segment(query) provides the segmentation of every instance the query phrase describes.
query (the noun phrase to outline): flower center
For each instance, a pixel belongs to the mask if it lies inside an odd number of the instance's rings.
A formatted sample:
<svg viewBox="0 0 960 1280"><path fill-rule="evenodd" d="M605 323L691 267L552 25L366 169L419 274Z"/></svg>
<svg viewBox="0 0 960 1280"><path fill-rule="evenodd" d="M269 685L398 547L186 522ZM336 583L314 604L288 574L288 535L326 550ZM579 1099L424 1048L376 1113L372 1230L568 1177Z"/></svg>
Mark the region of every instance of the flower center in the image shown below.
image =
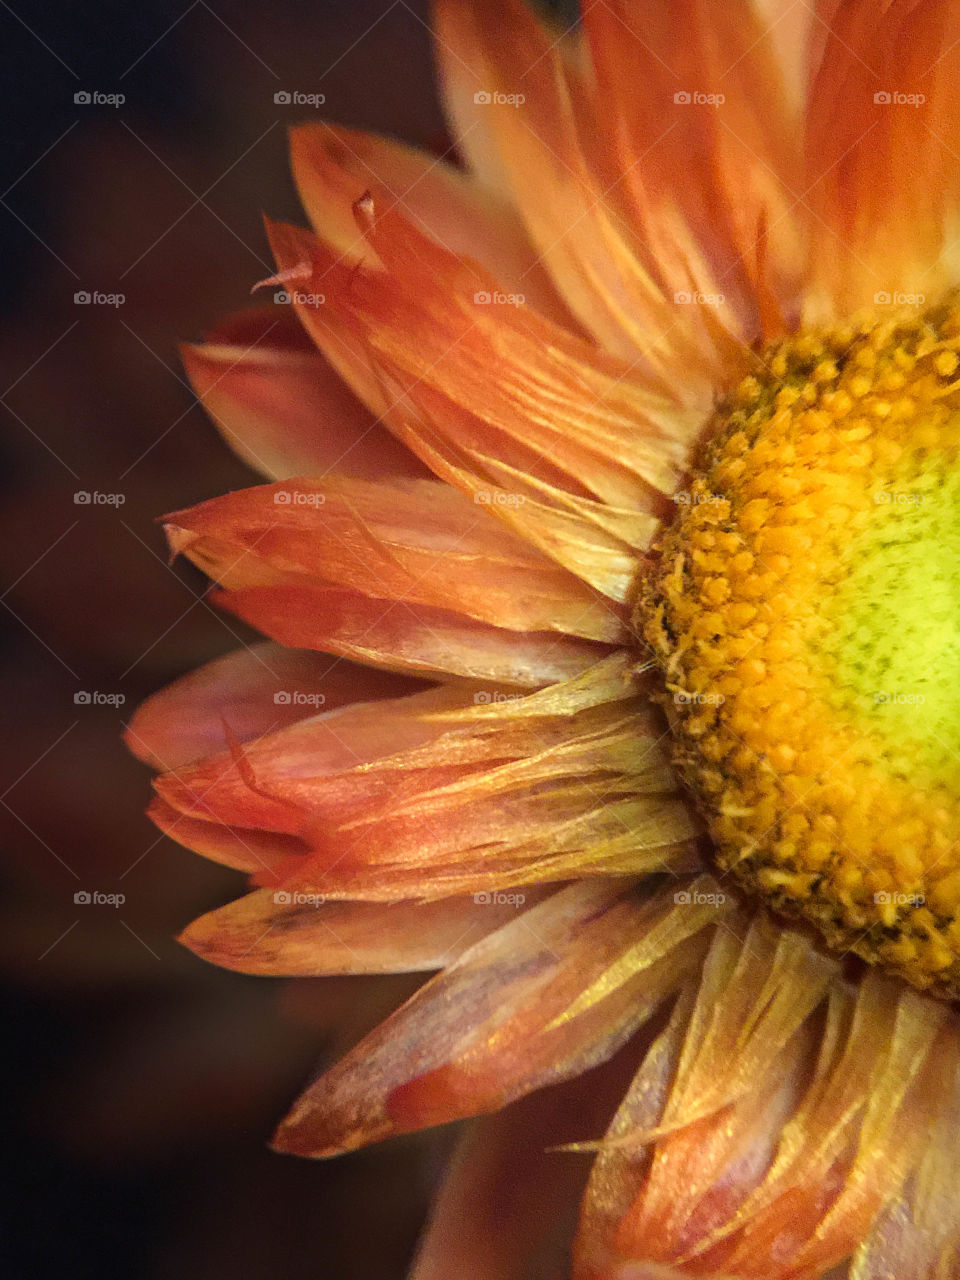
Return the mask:
<svg viewBox="0 0 960 1280"><path fill-rule="evenodd" d="M953 297L919 315L865 316L828 330L804 333L763 352L754 371L716 411L700 467L686 492L677 495L677 517L658 542L659 560L643 586L638 621L662 668L678 762L706 818L719 863L778 909L816 922L830 946L854 952L938 993L960 994L960 456L960 299Z"/></svg>

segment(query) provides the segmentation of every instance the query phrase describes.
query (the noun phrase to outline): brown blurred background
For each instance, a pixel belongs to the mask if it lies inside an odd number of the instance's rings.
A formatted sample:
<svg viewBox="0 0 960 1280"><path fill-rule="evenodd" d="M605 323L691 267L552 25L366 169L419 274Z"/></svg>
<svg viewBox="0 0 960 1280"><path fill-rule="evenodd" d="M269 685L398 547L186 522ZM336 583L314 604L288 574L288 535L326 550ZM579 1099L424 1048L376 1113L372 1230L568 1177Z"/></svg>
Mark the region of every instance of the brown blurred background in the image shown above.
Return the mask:
<svg viewBox="0 0 960 1280"><path fill-rule="evenodd" d="M141 814L149 798L149 774L125 754L119 734L136 704L167 681L251 637L207 605L201 576L168 561L155 516L255 479L223 446L184 383L175 345L200 336L221 313L246 305L251 284L272 271L260 213L301 221L287 167L285 129L314 112L274 101L280 91L325 95L324 117L429 144L440 131L424 0L99 1L64 0L41 6L0 4L0 37L6 55L0 231L4 263L0 353L3 501L0 522L3 742L0 748L0 971L8 1040L3 1069L9 1190L1 1210L0 1273L8 1280L71 1276L207 1280L389 1280L403 1275L450 1137L401 1140L330 1164L274 1156L265 1147L273 1125L317 1066L337 1055L411 988L410 982L351 979L292 985L211 970L179 947L173 937L191 918L237 894L241 879L159 837ZM125 896L121 906L75 900L83 893Z"/></svg>

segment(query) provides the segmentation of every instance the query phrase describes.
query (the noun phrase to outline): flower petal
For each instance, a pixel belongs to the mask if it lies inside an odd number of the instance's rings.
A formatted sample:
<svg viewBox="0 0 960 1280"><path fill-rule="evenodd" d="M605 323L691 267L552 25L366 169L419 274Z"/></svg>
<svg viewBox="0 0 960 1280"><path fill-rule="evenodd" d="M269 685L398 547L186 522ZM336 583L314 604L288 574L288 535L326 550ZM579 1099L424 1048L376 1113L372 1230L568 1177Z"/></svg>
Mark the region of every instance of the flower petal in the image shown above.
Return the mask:
<svg viewBox="0 0 960 1280"><path fill-rule="evenodd" d="M456 961L468 948L516 916L517 903L493 900L489 895L443 899L430 903L404 903L322 902L318 896L300 902L289 892L262 888L195 920L179 939L199 956L221 966L241 972L301 977L340 974L412 972L440 969ZM531 890L530 903L538 896Z"/></svg>
<svg viewBox="0 0 960 1280"><path fill-rule="evenodd" d="M306 852L306 845L295 836L254 828L224 825L183 814L160 798L155 796L146 813L162 832L185 847L211 860L236 869L257 874L278 884L280 880L279 869L289 863L290 859Z"/></svg>
<svg viewBox="0 0 960 1280"><path fill-rule="evenodd" d="M322 716L158 779L155 785L163 800L188 817L242 827L261 827L301 838L310 851L285 867L283 888L333 897L358 897L388 901L402 896L432 898L563 879L585 872L611 874L698 867L698 820L678 790L675 775L658 744L663 732L636 680L629 654L616 654L574 679L527 696L434 692Z"/></svg>
<svg viewBox="0 0 960 1280"><path fill-rule="evenodd" d="M370 221L369 239L391 271L345 270L321 244L294 228L271 226L271 240L279 263L312 262L311 289L326 289L324 307L300 306L302 320L320 346L337 359L330 335L351 353L342 370L363 396L374 383L385 420L431 468L605 594L621 602L630 592L639 555L645 550L686 467L690 444L701 426L702 410L683 409L638 377L636 371L561 332L523 305L499 305L494 283L425 238L393 210L385 209ZM496 380L488 377L491 366L502 371Z"/></svg>
<svg viewBox="0 0 960 1280"><path fill-rule="evenodd" d="M374 183L389 194L390 201L449 252L474 259L493 274L507 292L524 292L536 308L564 325L573 322L548 278L514 207L442 158L375 134L322 122L293 128L290 139L292 167L303 205L317 234L348 262L371 261L371 249L358 229L353 206Z"/></svg>
<svg viewBox="0 0 960 1280"><path fill-rule="evenodd" d="M672 892L642 903L617 882L585 882L560 892L477 944L455 964L428 983L391 1018L306 1091L279 1130L274 1143L280 1149L307 1155L329 1155L389 1136L497 1108L543 1084L565 1079L609 1058L699 960L705 939L717 917L717 907L676 910Z"/></svg>
<svg viewBox="0 0 960 1280"><path fill-rule="evenodd" d="M795 138L800 122L788 108L775 41L776 24L758 11L756 0L643 0L614 0L587 8L583 21L589 36L604 123L627 216L660 271L667 297L699 292L724 298L714 309L733 309L740 321L729 328L748 340L761 332L768 339L784 331L787 317L793 317L800 286L801 244L794 214L802 189Z"/></svg>
<svg viewBox="0 0 960 1280"><path fill-rule="evenodd" d="M257 471L272 479L305 473L320 475L334 468L355 475L424 474L421 464L389 434L351 391L324 357L306 341L293 308L275 306L253 310L221 323L225 332L243 333L243 340L228 341L226 337L210 337L204 343L181 346L181 354L193 389L232 450Z"/></svg>
<svg viewBox="0 0 960 1280"><path fill-rule="evenodd" d="M835 7L826 26L823 58L812 87L807 136L807 201L814 215L811 224L811 265L814 278L806 310L810 318L844 314L901 292L931 296L954 284L957 277L956 227L960 195L960 48L957 44L957 6L938 0L924 0L908 5L876 5L867 0L852 0Z"/></svg>
<svg viewBox="0 0 960 1280"><path fill-rule="evenodd" d="M444 609L379 600L347 590L307 587L257 587L214 593L214 601L288 646L323 650L364 663L414 675L451 675L501 686L539 687L575 676L604 656L603 646L550 632L513 632L474 621Z"/></svg>
<svg viewBox="0 0 960 1280"><path fill-rule="evenodd" d="M331 710L351 702L395 695L414 689L413 683L330 658L266 642L230 653L193 671L141 703L124 734L129 751L158 770L168 770L226 749L230 739L241 742L270 733L314 714L321 708Z"/></svg>
<svg viewBox="0 0 960 1280"><path fill-rule="evenodd" d="M452 610L511 631L556 631L604 641L621 641L627 634L621 615L604 600L493 519L482 504L473 503L448 486L430 481L371 482L332 474L321 481L303 478L233 493L168 517L167 530L173 552L183 553L227 588L336 585L385 601Z"/></svg>
<svg viewBox="0 0 960 1280"><path fill-rule="evenodd" d="M742 263L732 254L721 268L706 262L691 226L694 152L682 151L679 167L667 116L681 81L647 53L641 68L634 63L624 92L601 56L595 69L598 85L581 69L582 53L577 41L548 32L520 0L506 0L498 23L490 23L482 0L439 0L437 7L438 46L446 95L460 142L472 167L511 192L547 265L573 311L605 348L655 371L702 405L709 403L710 387L730 362L737 363L737 342L749 336L750 299ZM637 38L618 11L624 6L603 4L586 7L585 22L615 35L627 57ZM624 117L643 120L647 136L607 155L602 140ZM675 306L677 290L710 295L715 306ZM709 169L720 128L718 124L702 167L713 180L709 195L719 204L718 174ZM675 6L687 21L662 20L686 35L692 5ZM639 179L650 171L662 190L651 196ZM752 186L768 179L755 158ZM650 84L651 105L640 97L644 83Z"/></svg>
<svg viewBox="0 0 960 1280"><path fill-rule="evenodd" d="M717 935L698 991L679 1003L669 1027L651 1051L600 1150L585 1205L575 1276L592 1280L639 1261L675 1266L682 1275L727 1275L777 1280L819 1276L849 1257L876 1225L880 1238L899 1235L887 1212L928 1157L933 1116L954 1114L960 1046L947 1009L871 972L853 989L839 981L837 962L820 958L804 935L757 918L741 948L730 933ZM954 1247L960 1216L954 1213L948 1226L927 1239L928 1248ZM948 1157L947 1121L933 1133L934 1163ZM880 1274L938 1274L908 1270Z"/></svg>
<svg viewBox="0 0 960 1280"><path fill-rule="evenodd" d="M411 1280L556 1280L558 1261L567 1257L576 1224L578 1206L589 1169L583 1158L556 1148L606 1124L616 1107L635 1069L638 1047L631 1042L608 1062L561 1085L540 1089L502 1110L467 1123L444 1178L419 1249Z"/></svg>

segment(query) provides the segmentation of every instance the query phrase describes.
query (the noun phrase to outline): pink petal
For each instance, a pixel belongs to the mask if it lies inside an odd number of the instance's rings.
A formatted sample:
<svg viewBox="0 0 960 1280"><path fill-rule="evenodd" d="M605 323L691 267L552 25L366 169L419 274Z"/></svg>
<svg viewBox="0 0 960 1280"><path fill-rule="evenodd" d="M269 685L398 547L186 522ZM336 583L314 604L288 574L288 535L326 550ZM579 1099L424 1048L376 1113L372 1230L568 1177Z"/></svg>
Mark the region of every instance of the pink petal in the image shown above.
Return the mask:
<svg viewBox="0 0 960 1280"><path fill-rule="evenodd" d="M391 696L415 687L397 678L357 667L350 663L310 652L301 652L272 643L264 643L231 653L195 670L146 700L135 712L124 736L131 753L155 768L165 771L226 750L230 737L241 742L277 730L305 718L355 701Z"/></svg>
<svg viewBox="0 0 960 1280"><path fill-rule="evenodd" d="M423 474L425 468L382 427L321 354L307 341L292 306L257 309L221 322L225 331L243 335L243 339L231 342L221 337L180 348L185 368L198 397L231 448L253 468L272 479L301 474L321 475L334 468L356 475Z"/></svg>

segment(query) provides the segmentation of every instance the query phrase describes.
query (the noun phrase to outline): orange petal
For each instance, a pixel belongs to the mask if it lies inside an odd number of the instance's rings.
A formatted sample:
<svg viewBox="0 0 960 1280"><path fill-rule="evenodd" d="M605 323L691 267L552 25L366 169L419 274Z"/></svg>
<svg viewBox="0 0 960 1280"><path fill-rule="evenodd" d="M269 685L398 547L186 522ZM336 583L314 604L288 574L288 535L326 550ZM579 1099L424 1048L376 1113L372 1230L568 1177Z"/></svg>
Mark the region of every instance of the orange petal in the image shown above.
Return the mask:
<svg viewBox="0 0 960 1280"><path fill-rule="evenodd" d="M826 26L823 58L812 88L807 137L806 201L811 209L811 264L814 280L807 311L814 318L895 299L897 292L933 296L956 281L954 224L960 192L960 68L956 5L942 0L929 0L906 7L855 0L838 6Z"/></svg>
<svg viewBox="0 0 960 1280"><path fill-rule="evenodd" d="M634 76L629 101L596 92L577 43L546 30L521 0L505 0L498 23L490 23L482 0L437 0L438 45L447 99L452 105L459 140L471 165L511 192L546 263L573 312L604 346L677 386L677 394L708 405L712 386L730 361L738 362L737 343L750 333L742 279L725 279L703 259L695 235L685 224L682 204L665 193L658 219L638 218L635 202L631 205L629 181L641 167L657 165L657 150L670 136L662 115L673 105L672 97L658 102L662 126L626 158L604 155L601 142L617 117L637 115L640 83L657 79L657 66L649 60ZM676 289L720 299L716 305L675 305ZM671 185L679 187L692 162L686 153ZM612 13L621 45L630 43L631 32Z"/></svg>
<svg viewBox="0 0 960 1280"><path fill-rule="evenodd" d="M524 306L501 304L490 281L421 236L394 211L387 210L373 220L368 236L392 271L344 270L324 247L297 229L272 226L271 238L279 263L309 258L315 266L310 288L326 288L324 307L301 306L303 323L332 358L331 332L351 353L344 371L362 395L373 381L386 422L438 473L605 594L621 602L631 592L639 554L647 547L687 462L688 447L700 424L701 412L682 409L644 383L628 367L561 333ZM503 375L492 382L485 373L493 364Z"/></svg>
<svg viewBox="0 0 960 1280"><path fill-rule="evenodd" d="M675 776L659 744L663 729L636 685L631 655L617 654L572 680L531 695L440 691L325 715L156 780L162 799L189 817L243 827L260 826L302 838L311 851L282 869L286 888L332 896L353 896L384 900L405 896L436 897L566 878L589 871L609 874L696 866L697 818L676 788Z"/></svg>
<svg viewBox="0 0 960 1280"><path fill-rule="evenodd" d="M148 698L136 711L125 733L125 742L133 754L156 769L168 770L227 749L227 731L239 742L281 729L306 717L359 700L391 696L415 687L395 678L309 652L297 652L278 644L262 643L226 655L195 670Z"/></svg>
<svg viewBox="0 0 960 1280"><path fill-rule="evenodd" d="M183 346L180 351L193 388L229 446L249 465L272 479L305 473L320 475L334 468L354 475L423 474L423 468L374 418L320 353L303 339L303 331L291 307L262 308L222 323L225 330L243 334L243 340L209 339L205 343Z"/></svg>
<svg viewBox="0 0 960 1280"><path fill-rule="evenodd" d="M594 1280L643 1261L672 1266L685 1276L728 1275L759 1280L812 1280L847 1259L875 1229L886 1239L902 1238L891 1215L905 1188L919 1187L918 1171L952 1158L947 1130L956 1105L960 1043L946 1008L870 972L855 989L840 983L836 962L818 957L806 935L757 919L740 948L731 934L717 935L698 991L677 1006L670 1026L651 1051L602 1146L586 1198L576 1280ZM927 1237L923 1256L929 1261L956 1247L959 1214ZM934 1276L934 1268L873 1273Z"/></svg>
<svg viewBox="0 0 960 1280"><path fill-rule="evenodd" d="M167 530L171 545L228 588L291 585L312 586L337 585L378 599L452 610L512 631L558 631L604 641L619 641L627 634L621 616L608 603L491 518L482 504L474 503L446 485L428 481L371 482L333 474L320 482L303 478L233 493L168 517Z"/></svg>
<svg viewBox="0 0 960 1280"><path fill-rule="evenodd" d="M224 825L183 814L156 796L148 807L147 814L162 832L185 847L211 860L236 869L259 875L264 879L276 883L280 882L279 868L286 866L293 857L306 852L306 845L294 836L259 829Z"/></svg>
<svg viewBox="0 0 960 1280"><path fill-rule="evenodd" d="M544 270L514 207L443 159L386 137L323 122L295 127L290 134L292 167L304 207L315 230L347 262L377 262L357 227L354 205L374 183L389 194L389 199L430 236L454 254L471 257L492 273L507 292L524 292L533 306L564 325L573 323Z"/></svg>
<svg viewBox="0 0 960 1280"><path fill-rule="evenodd" d="M420 903L323 902L318 894L301 901L287 890L260 889L195 920L179 939L199 956L220 966L248 973L292 976L429 971L443 968L484 937L516 916L517 906L511 902L460 897ZM531 890L530 903L537 898Z"/></svg>
<svg viewBox="0 0 960 1280"><path fill-rule="evenodd" d="M700 959L703 942L717 917L716 908L675 913L673 892L643 903L618 884L583 882L555 895L471 948L458 962L424 986L407 1004L305 1092L277 1133L277 1148L306 1155L328 1155L399 1133L495 1109L545 1083L565 1079L609 1058ZM585 1000L584 987L596 994Z"/></svg>
<svg viewBox="0 0 960 1280"><path fill-rule="evenodd" d="M605 1064L563 1084L538 1090L499 1112L468 1123L459 1141L431 1213L410 1280L543 1280L556 1274L557 1259L567 1256L575 1230L578 1206L589 1170L587 1160L556 1148L604 1126L621 1098L635 1067L638 1050L632 1042Z"/></svg>
<svg viewBox="0 0 960 1280"><path fill-rule="evenodd" d="M327 651L371 665L414 675L449 675L506 686L538 687L576 676L604 655L603 646L549 632L513 632L480 623L443 609L375 599L345 590L289 586L252 588L214 593L214 601L286 645Z"/></svg>
<svg viewBox="0 0 960 1280"><path fill-rule="evenodd" d="M728 318L728 328L748 340L761 332L768 339L783 332L796 309L802 261L799 231L794 212L802 192L795 139L801 125L789 107L775 37L780 14L762 15L755 0L731 0L720 6L708 0L615 0L588 8L585 17L611 160L626 214L663 279L667 297L695 293L721 296L723 302L705 308ZM697 308L686 302L678 310Z"/></svg>

